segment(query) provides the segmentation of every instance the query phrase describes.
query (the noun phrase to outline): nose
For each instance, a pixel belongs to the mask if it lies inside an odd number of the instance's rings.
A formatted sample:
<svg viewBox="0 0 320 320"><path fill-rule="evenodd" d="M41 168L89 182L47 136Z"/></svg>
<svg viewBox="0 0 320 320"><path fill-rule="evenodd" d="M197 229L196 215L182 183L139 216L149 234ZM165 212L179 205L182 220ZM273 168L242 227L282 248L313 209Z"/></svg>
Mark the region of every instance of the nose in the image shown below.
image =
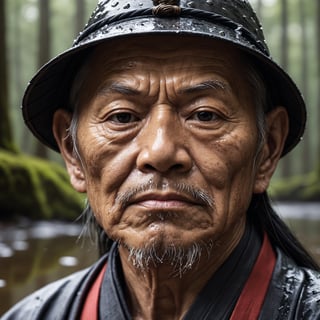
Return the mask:
<svg viewBox="0 0 320 320"><path fill-rule="evenodd" d="M181 172L179 173L188 172L192 167L192 160L187 147L187 138L182 125L178 118L177 114L165 106L157 108L152 114L146 123L139 136L141 148L137 160L137 166L140 171L145 172L156 171L162 173L167 173L171 171Z"/></svg>

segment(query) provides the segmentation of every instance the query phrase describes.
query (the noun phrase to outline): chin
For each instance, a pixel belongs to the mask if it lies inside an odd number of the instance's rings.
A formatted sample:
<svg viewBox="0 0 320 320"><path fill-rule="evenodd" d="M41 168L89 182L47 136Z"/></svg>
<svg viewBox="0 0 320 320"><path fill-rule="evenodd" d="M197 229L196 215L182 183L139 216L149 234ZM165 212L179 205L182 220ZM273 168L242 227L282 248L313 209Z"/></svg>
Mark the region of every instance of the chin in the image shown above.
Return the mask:
<svg viewBox="0 0 320 320"><path fill-rule="evenodd" d="M205 256L206 258L210 257L214 245L213 241L194 240L185 242L171 237L165 233L159 233L158 235L153 237L152 239L148 238L148 240L139 242L142 245L133 246L124 242L119 243L128 251L128 259L134 267L144 272L147 272L151 269L158 268L162 266L169 266L171 270L171 274L174 276L181 276L191 269L195 268L202 257Z"/></svg>

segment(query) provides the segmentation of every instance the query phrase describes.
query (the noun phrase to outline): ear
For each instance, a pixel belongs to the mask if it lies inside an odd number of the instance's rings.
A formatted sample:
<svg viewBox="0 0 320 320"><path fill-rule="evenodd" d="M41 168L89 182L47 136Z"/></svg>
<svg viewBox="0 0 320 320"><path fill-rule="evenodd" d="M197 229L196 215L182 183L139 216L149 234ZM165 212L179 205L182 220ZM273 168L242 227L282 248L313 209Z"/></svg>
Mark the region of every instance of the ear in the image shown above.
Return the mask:
<svg viewBox="0 0 320 320"><path fill-rule="evenodd" d="M258 161L258 165L255 184L254 187L254 193L262 193L266 191L270 183L271 178L275 171L279 160L281 156L288 133L289 127L289 121L287 112L285 108L279 106L269 112L266 116L266 135L264 145L260 154Z"/></svg>
<svg viewBox="0 0 320 320"><path fill-rule="evenodd" d="M75 153L72 140L68 132L71 123L72 115L67 111L62 109L58 109L55 113L53 119L53 130L54 136L58 145L62 156L66 165L66 167L70 177L70 181L75 190L82 193L86 192L86 184L84 172L80 160Z"/></svg>

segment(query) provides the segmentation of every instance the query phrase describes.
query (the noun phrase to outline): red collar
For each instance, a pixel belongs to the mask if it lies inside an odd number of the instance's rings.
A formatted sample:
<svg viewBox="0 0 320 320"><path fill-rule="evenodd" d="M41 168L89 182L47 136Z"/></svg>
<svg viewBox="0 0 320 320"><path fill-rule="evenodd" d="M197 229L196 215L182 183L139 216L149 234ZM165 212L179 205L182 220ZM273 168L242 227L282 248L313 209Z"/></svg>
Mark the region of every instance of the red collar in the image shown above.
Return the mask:
<svg viewBox="0 0 320 320"><path fill-rule="evenodd" d="M276 255L265 232L262 246L258 257L255 263L252 271L244 287L235 307L231 316L230 320L253 320L258 319L272 276L276 260Z"/></svg>
<svg viewBox="0 0 320 320"><path fill-rule="evenodd" d="M107 266L107 264L105 264L105 265L100 272L89 292L86 299L82 312L81 316L81 320L98 320L99 318L98 313L99 315L99 302L100 290L103 279Z"/></svg>

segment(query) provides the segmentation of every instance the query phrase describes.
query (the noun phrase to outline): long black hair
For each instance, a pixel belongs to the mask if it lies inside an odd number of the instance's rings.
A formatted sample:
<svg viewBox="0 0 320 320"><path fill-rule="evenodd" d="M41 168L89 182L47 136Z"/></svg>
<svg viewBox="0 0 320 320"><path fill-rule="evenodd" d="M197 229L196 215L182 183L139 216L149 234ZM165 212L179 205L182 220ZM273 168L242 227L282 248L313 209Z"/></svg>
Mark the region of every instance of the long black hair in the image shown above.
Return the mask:
<svg viewBox="0 0 320 320"><path fill-rule="evenodd" d="M249 221L253 222L253 225L261 230L266 232L272 245L280 249L288 256L295 261L297 265L315 270L320 272L320 266L314 259L295 236L283 220L279 216L272 207L270 199L266 192L262 194L257 194L253 196L247 215Z"/></svg>

